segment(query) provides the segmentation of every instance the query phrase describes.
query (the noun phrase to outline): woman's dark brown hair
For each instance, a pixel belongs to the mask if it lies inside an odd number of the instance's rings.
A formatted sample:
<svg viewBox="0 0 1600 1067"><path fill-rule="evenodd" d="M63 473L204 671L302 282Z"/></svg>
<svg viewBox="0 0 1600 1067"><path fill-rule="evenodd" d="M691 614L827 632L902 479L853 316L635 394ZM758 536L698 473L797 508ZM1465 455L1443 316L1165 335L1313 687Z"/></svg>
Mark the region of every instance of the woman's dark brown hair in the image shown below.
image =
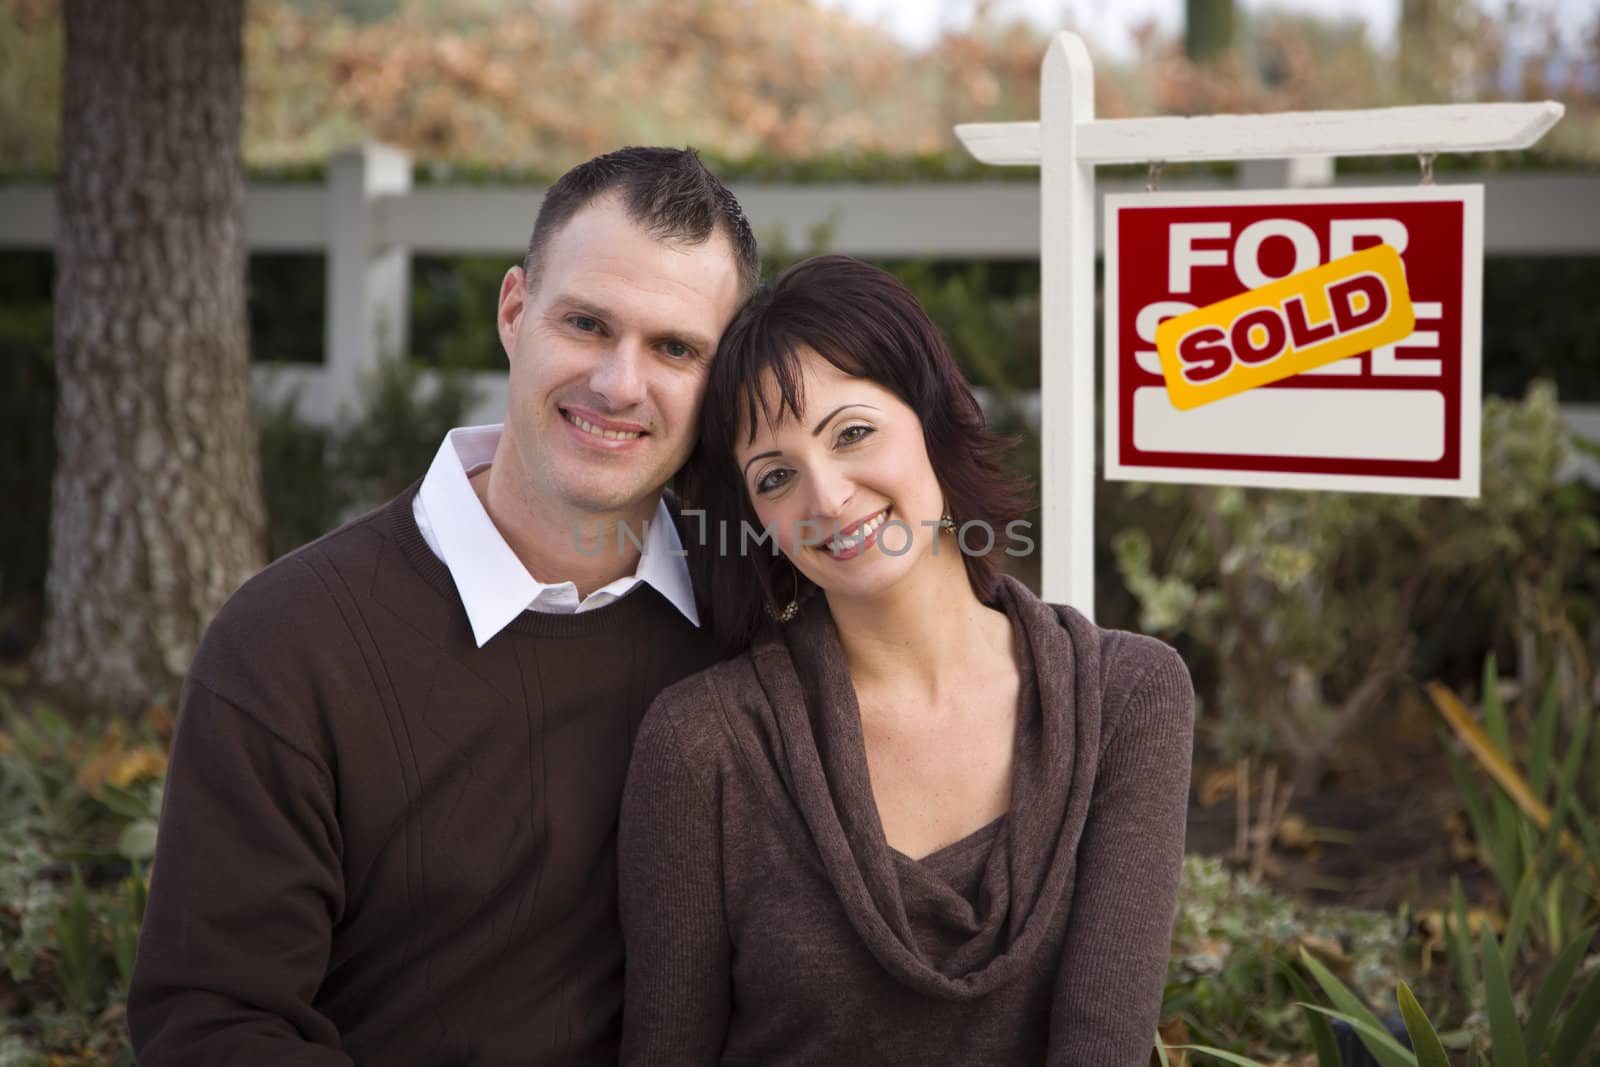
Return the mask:
<svg viewBox="0 0 1600 1067"><path fill-rule="evenodd" d="M741 650L760 628L768 606L780 607L809 591L809 584L769 542L759 544L741 536L741 529L762 530L735 462L735 448L752 440L760 417L776 424L797 414L804 401L800 353L808 348L848 375L870 380L893 392L920 417L929 459L955 524L986 523L998 546L1007 525L1025 513L1030 489L1006 470L1003 457L1016 442L990 433L979 405L939 332L915 298L896 278L879 268L845 256L827 254L797 263L753 294L726 329L709 373L698 443L679 480L687 507L704 509L703 539L689 554L696 588L725 651ZM970 582L979 599L991 600L1001 569L992 554L962 551ZM776 384L776 398L763 385L769 371Z"/></svg>

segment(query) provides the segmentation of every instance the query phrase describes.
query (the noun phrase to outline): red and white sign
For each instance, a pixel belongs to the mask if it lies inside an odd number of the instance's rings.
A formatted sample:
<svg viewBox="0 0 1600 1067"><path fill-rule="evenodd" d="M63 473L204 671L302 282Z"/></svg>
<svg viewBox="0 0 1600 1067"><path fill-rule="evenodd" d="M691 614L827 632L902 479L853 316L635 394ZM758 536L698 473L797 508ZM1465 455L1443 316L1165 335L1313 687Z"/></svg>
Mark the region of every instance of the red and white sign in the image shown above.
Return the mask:
<svg viewBox="0 0 1600 1067"><path fill-rule="evenodd" d="M1481 367L1482 186L1292 190L1107 196L1105 217L1106 477L1113 479L1474 497L1478 495ZM1169 395L1156 340L1161 322L1272 286L1381 243L1399 252L1415 320L1408 337L1181 411Z"/></svg>

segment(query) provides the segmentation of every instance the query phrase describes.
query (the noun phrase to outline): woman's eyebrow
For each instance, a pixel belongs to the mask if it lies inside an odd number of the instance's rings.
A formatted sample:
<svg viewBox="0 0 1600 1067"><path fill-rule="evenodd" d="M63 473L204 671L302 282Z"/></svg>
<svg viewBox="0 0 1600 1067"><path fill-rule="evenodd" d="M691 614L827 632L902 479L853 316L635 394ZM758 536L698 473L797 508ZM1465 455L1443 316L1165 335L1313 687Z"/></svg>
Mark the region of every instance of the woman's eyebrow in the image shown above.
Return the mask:
<svg viewBox="0 0 1600 1067"><path fill-rule="evenodd" d="M841 412L852 407L860 407L875 411L881 410L869 404L861 403L849 403L836 408L821 420L815 427L813 431L813 436L819 435L830 421Z"/></svg>
<svg viewBox="0 0 1600 1067"><path fill-rule="evenodd" d="M747 473L749 465L757 460L777 456L781 453L777 451L768 451L751 456L746 462L742 470L742 474Z"/></svg>

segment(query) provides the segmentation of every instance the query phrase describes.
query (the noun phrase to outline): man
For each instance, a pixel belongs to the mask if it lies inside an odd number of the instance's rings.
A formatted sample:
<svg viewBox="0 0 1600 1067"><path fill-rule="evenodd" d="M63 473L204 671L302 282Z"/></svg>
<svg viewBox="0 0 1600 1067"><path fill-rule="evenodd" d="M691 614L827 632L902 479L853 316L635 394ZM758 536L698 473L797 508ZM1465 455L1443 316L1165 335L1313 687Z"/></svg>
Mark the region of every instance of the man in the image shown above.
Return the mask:
<svg viewBox="0 0 1600 1067"><path fill-rule="evenodd" d="M129 1029L141 1065L530 1064L616 1061L623 957L615 911L615 821L634 730L656 691L712 661L662 488L691 450L705 373L721 332L759 272L754 239L735 199L688 151L634 148L599 157L570 171L545 196L524 264L505 275L497 322L510 369L506 425L452 430L420 485L374 512L273 564L236 593L209 629L188 677L173 749L149 903L129 1000Z"/></svg>

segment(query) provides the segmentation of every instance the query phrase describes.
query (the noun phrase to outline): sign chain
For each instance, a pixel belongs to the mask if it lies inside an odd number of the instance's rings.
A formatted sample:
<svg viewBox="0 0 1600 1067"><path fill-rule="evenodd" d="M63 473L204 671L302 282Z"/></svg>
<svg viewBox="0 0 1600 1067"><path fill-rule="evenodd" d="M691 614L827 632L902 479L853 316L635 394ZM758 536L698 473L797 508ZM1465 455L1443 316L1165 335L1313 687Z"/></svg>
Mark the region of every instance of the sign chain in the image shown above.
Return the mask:
<svg viewBox="0 0 1600 1067"><path fill-rule="evenodd" d="M1437 153L1428 153L1418 152L1418 159L1421 172L1420 184L1424 186L1434 186L1433 164Z"/></svg>
<svg viewBox="0 0 1600 1067"><path fill-rule="evenodd" d="M1165 166L1165 160L1152 160L1149 164L1146 191L1153 192L1158 190L1161 175Z"/></svg>

